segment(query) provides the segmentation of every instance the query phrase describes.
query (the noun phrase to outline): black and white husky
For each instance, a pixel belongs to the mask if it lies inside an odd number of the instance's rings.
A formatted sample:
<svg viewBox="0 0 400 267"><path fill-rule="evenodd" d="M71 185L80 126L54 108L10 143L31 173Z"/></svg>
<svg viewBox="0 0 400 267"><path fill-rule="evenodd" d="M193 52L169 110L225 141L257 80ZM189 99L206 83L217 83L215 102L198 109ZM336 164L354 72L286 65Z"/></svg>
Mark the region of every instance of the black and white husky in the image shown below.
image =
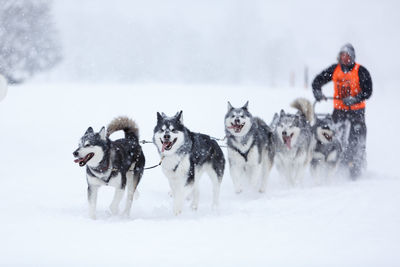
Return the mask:
<svg viewBox="0 0 400 267"><path fill-rule="evenodd" d="M270 128L262 119L252 116L248 109L248 101L242 108L234 108L228 101L228 110L225 116L225 131L227 140L228 156L230 167L230 173L232 178L236 193L242 192L244 184L252 184L258 187L259 192L265 192L267 181L273 162L275 152L273 142L273 134Z"/></svg>
<svg viewBox="0 0 400 267"><path fill-rule="evenodd" d="M164 173L167 177L171 188L173 199L173 211L175 215L181 214L186 194L190 191L193 193L193 200L191 206L195 211L198 207L199 195L199 179L204 171L210 176L213 187L213 205L217 207L219 197L220 185L223 177L225 161L223 153L218 144L207 135L192 132L183 125L182 110L172 117L168 117L163 113L157 113L157 124L154 129L153 141L157 148L162 160L161 166Z"/></svg>
<svg viewBox="0 0 400 267"><path fill-rule="evenodd" d="M322 118L316 118L313 127L313 134L315 141L315 145L313 151L310 169L312 174L316 179L320 180L325 179L325 180L329 179L334 175L336 171L341 157L342 149L341 142L338 137L337 127L335 123L334 123L330 114L329 114Z"/></svg>
<svg viewBox="0 0 400 267"><path fill-rule="evenodd" d="M97 134L90 126L87 130L80 141L78 149L72 153L76 158L75 162L82 167L86 165L86 174L88 186L89 216L94 219L96 218L96 207L98 190L100 186L107 185L115 187L115 194L109 210L114 214L118 214L119 204L123 196L125 187L128 189L127 200L124 215L129 216L134 194L143 173L145 162L145 158L138 139L138 127L132 120L126 117L118 117L111 122L107 128L107 134L104 126ZM113 133L122 129L125 133L125 137L114 141L110 140L109 136Z"/></svg>
<svg viewBox="0 0 400 267"><path fill-rule="evenodd" d="M288 183L292 185L302 183L302 179L307 168L311 160L314 143L311 124L313 122L314 116L313 108L310 102L306 99L302 98L298 98L290 105L299 111L295 114L289 114L282 110L279 115L276 113L274 119L271 125L274 130L276 150L275 163L278 171L282 176L286 178Z"/></svg>

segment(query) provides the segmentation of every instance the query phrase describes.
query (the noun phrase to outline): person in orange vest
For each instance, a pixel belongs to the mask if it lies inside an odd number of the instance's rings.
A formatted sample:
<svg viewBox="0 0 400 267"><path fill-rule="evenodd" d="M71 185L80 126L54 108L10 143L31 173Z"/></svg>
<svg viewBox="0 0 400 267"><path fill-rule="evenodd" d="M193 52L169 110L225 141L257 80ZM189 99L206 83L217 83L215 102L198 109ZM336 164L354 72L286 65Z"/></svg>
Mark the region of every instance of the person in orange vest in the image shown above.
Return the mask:
<svg viewBox="0 0 400 267"><path fill-rule="evenodd" d="M365 112L366 100L369 99L372 93L372 79L367 69L361 65L355 62L355 51L353 46L349 42L341 48L337 60L339 62L332 65L317 75L313 81L312 86L314 96L317 101L327 100L321 89L322 86L333 80L334 89L333 96L333 105L334 109L332 114L332 118L335 123L347 120L351 123L348 145L344 149L342 160L342 165L347 166L350 172L350 176L354 178L358 177L366 166L366 138L367 130L365 122Z"/></svg>

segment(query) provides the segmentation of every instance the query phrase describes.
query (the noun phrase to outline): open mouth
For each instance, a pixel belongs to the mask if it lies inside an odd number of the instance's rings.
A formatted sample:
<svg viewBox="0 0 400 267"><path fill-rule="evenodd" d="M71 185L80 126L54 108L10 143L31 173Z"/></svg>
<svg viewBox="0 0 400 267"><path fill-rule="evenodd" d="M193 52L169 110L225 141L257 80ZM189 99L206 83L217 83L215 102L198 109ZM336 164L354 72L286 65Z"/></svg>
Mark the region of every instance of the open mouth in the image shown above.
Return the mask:
<svg viewBox="0 0 400 267"><path fill-rule="evenodd" d="M94 153L90 153L85 156L86 157L75 159L74 162L79 164L80 168L81 167L85 166L88 161L94 156Z"/></svg>
<svg viewBox="0 0 400 267"><path fill-rule="evenodd" d="M242 124L238 123L231 123L231 126L228 126L228 129L233 129L235 133L239 133L242 129L244 127L245 123Z"/></svg>
<svg viewBox="0 0 400 267"><path fill-rule="evenodd" d="M176 143L177 139L176 137L172 142L169 140L165 140L163 141L160 137L160 140L162 144L162 152L166 151L165 150L169 151L173 146Z"/></svg>
<svg viewBox="0 0 400 267"><path fill-rule="evenodd" d="M294 134L293 133L289 135L283 134L282 135L282 139L284 143L287 147L289 149L291 149L291 140Z"/></svg>
<svg viewBox="0 0 400 267"><path fill-rule="evenodd" d="M325 132L324 131L323 135L326 139L326 140L330 142L332 140L332 136Z"/></svg>

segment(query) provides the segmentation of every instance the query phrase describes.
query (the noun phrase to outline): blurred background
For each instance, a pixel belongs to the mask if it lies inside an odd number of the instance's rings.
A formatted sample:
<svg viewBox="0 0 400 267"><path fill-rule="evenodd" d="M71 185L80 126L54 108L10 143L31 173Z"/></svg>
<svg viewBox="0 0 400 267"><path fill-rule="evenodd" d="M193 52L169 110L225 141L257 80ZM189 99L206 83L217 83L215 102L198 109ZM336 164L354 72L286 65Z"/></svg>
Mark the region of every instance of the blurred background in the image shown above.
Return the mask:
<svg viewBox="0 0 400 267"><path fill-rule="evenodd" d="M400 59L398 49L400 42L399 28L400 24L400 2L395 0L353 1L338 0L334 1L305 0L301 1L233 0L208 0L198 1L176 0L165 1L159 0L138 1L118 0L71 0L67 1L27 0L0 0L0 73L7 76L9 82L20 83L34 78L39 81L64 82L131 83L228 84L242 85L253 84L268 87L302 87L309 86L314 76L334 62L341 46L348 41L356 48L356 60L370 71L375 87L383 91L393 87L399 80Z"/></svg>

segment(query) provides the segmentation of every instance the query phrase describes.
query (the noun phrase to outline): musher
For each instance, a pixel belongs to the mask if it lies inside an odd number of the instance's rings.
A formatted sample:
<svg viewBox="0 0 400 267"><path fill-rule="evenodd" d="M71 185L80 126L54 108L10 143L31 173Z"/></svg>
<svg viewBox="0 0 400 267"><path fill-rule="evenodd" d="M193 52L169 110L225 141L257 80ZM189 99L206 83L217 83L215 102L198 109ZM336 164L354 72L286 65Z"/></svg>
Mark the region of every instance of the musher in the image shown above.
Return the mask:
<svg viewBox="0 0 400 267"><path fill-rule="evenodd" d="M350 175L353 179L361 175L366 166L366 137L367 131L365 121L365 112L366 100L372 95L372 82L371 77L367 69L361 65L355 62L355 51L352 45L348 43L341 48L337 59L338 62L329 67L316 76L312 84L313 93L317 101L327 100L321 89L322 86L331 81L333 81L334 88L333 97L334 110L332 116L335 123L349 120L351 124L348 145L344 149L344 154L342 158L342 166L349 167Z"/></svg>

